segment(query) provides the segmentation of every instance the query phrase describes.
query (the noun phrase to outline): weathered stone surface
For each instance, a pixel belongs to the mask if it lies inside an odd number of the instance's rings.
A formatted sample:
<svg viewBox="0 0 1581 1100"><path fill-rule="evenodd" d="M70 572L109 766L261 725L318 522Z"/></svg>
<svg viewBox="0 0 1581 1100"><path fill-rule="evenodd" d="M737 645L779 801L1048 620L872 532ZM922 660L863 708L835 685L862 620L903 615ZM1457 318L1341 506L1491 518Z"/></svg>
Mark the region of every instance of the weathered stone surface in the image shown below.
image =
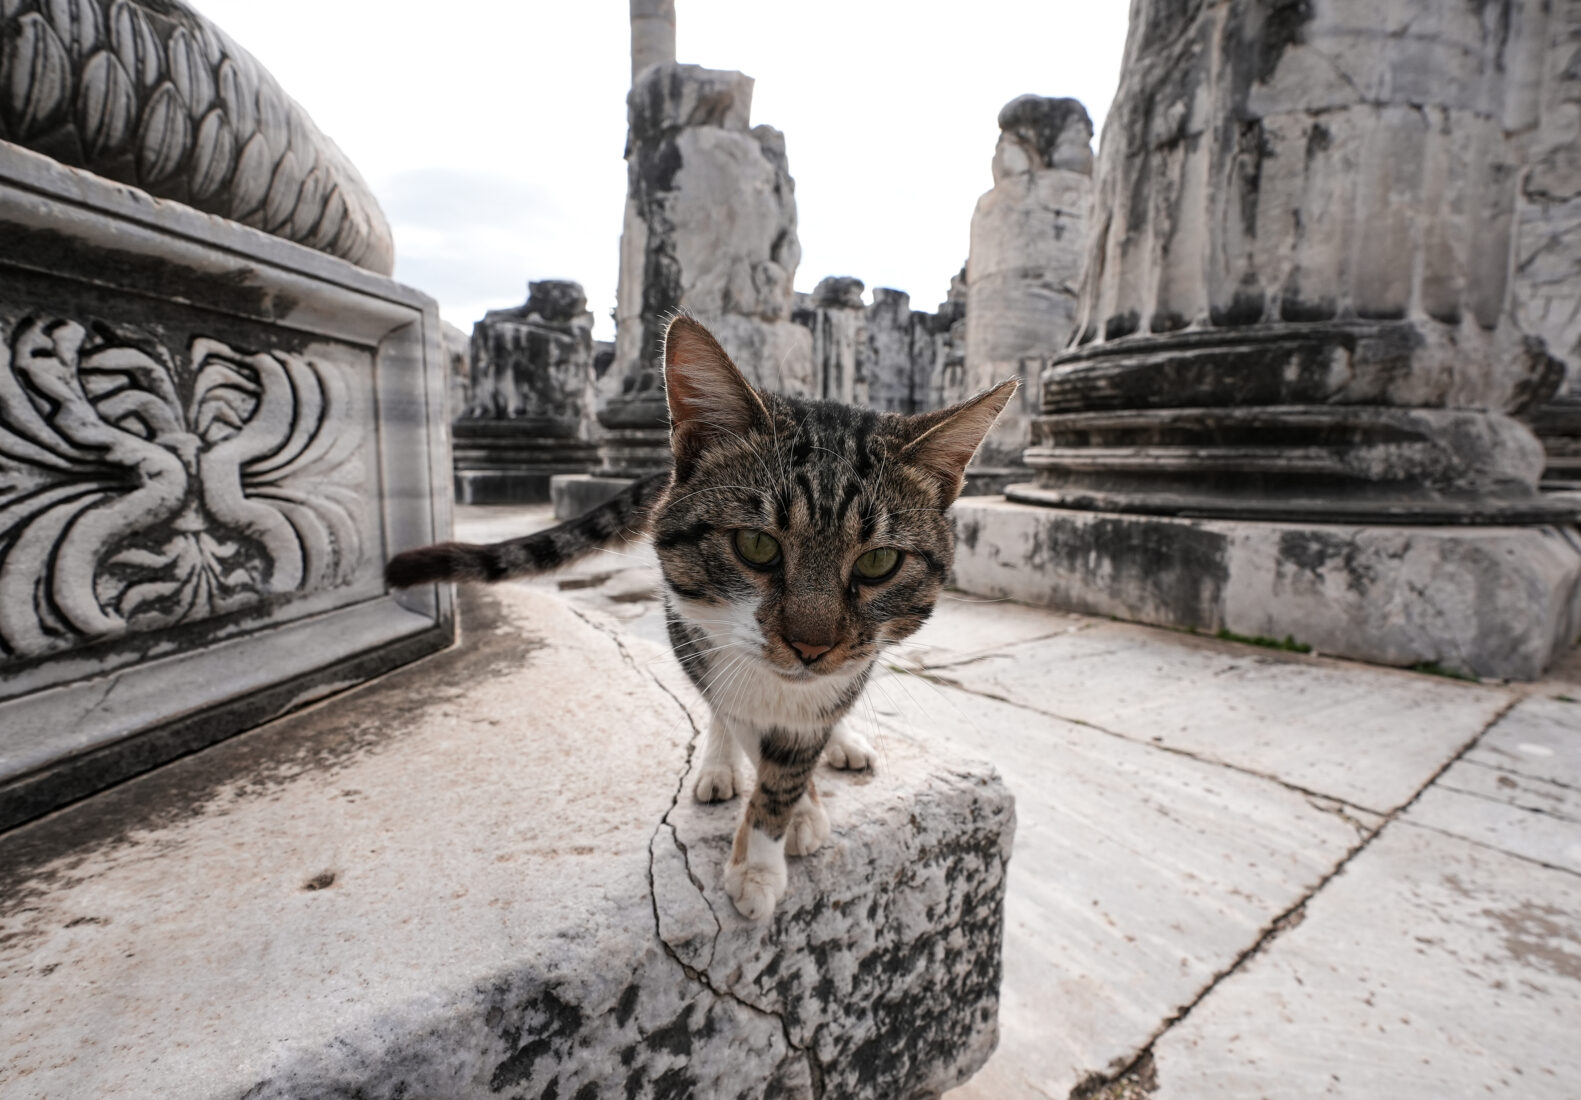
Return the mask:
<svg viewBox="0 0 1581 1100"><path fill-rule="evenodd" d="M673 64L675 60L675 46L676 30L674 0L630 0L632 81L643 71L652 64Z"/></svg>
<svg viewBox="0 0 1581 1100"><path fill-rule="evenodd" d="M687 309L713 331L740 368L756 383L785 393L815 393L810 333L791 322L794 272L800 260L793 182L789 172L783 135L769 126L749 127L752 80L742 74L690 65L653 64L639 72L629 96L628 184L617 296L615 357L601 384L599 421L610 434L601 454L601 473L625 475L660 468L669 461L663 429L668 422L657 365L664 325L677 309Z"/></svg>
<svg viewBox="0 0 1581 1100"><path fill-rule="evenodd" d="M1053 716L1277 781L1383 814L1397 809L1498 716L1510 701L1503 690L1446 679L1277 652L1247 644L1182 636L1178 641L1138 625L1069 617L1046 622L1058 632L981 651L926 652L917 665L930 678ZM953 636L952 623L940 631Z"/></svg>
<svg viewBox="0 0 1581 1100"><path fill-rule="evenodd" d="M471 399L472 385L470 361L470 338L462 330L448 322L441 321L441 341L448 382L448 419L452 420L469 407Z"/></svg>
<svg viewBox="0 0 1581 1100"><path fill-rule="evenodd" d="M1039 381L1044 367L1067 345L1074 330L1078 294L1085 257L1087 217L1092 195L1092 123L1079 101L1027 95L1008 102L999 115L1000 134L993 158L994 187L978 200L971 222L971 249L968 261L965 345L966 389L974 393L1014 375L1024 379L1019 401L1002 414L973 464L981 470L1018 467L1029 440L1030 419L1039 409Z"/></svg>
<svg viewBox="0 0 1581 1100"><path fill-rule="evenodd" d="M858 404L865 401L865 379L860 378L859 361L865 338L864 282L854 277L829 276L820 281L812 294L797 294L793 319L812 333L812 361L817 396L847 404Z"/></svg>
<svg viewBox="0 0 1581 1100"><path fill-rule="evenodd" d="M1150 1038L1163 1016L1192 999L1256 940L1265 925L1294 903L1360 842L1377 819L1260 778L1151 746L1145 728L1129 727L1126 738L911 676L885 676L869 690L880 732L874 743L887 755L915 740L936 749L994 756L1017 797L1017 852L1009 871L1000 1044L992 1060L950 1100L1065 1097L1090 1074L1124 1061ZM1138 677L1108 676L1111 689L1151 680L1147 669Z"/></svg>
<svg viewBox="0 0 1581 1100"><path fill-rule="evenodd" d="M1523 464L1504 461L1454 493L1424 482L1410 464L1396 465L1371 420L1380 407L1457 411L1451 422L1421 421L1412 429L1452 452L1466 420L1483 420L1483 436L1525 440L1506 451L1531 450L1529 433L1509 417L1543 400L1559 382L1560 366L1511 319L1509 281L1523 131L1537 120L1530 93L1547 17L1539 4L1523 4L1496 26L1475 7L1436 8L1430 19L1390 6L1235 4L1224 0L1187 10L1160 1L1134 11L1120 89L1107 122L1081 306L1080 343L1044 372L1046 431L1081 431L1067 417L1082 410L1147 415L1067 446L1040 446L1026 456L1046 488L1067 498L1092 475L1111 476L1104 454L1134 436L1149 449L1132 465L1127 493L1144 499L1152 487L1193 479L1204 495L1259 497L1284 519L1325 517L1309 507L1320 496L1389 498L1409 522L1498 522L1486 502L1544 507ZM1308 461L1300 449L1316 443L1364 449L1366 460L1338 470ZM1203 408L1255 411L1268 432L1201 427ZM1305 421L1312 405L1334 422L1317 436Z"/></svg>
<svg viewBox="0 0 1581 1100"><path fill-rule="evenodd" d="M1213 992L1154 1046L1158 1097L1248 1096L1307 1097L1320 1095L1416 1098L1507 1094L1555 1100L1571 1095L1581 1068L1581 1050L1564 1039L1581 1010L1581 892L1575 876L1409 825L1391 825L1306 907L1300 920Z"/></svg>
<svg viewBox="0 0 1581 1100"><path fill-rule="evenodd" d="M1539 74L1537 127L1526 136L1524 171L1516 217L1512 301L1516 322L1526 331L1542 337L1551 352L1567 362L1568 376L1559 400L1537 411L1531 419L1548 452L1548 480L1572 482L1581 481L1581 302L1574 290L1581 277L1581 114L1581 66L1576 65L1576 48L1581 39L1581 4L1566 0L1549 6Z"/></svg>
<svg viewBox="0 0 1581 1100"><path fill-rule="evenodd" d="M1411 807L1406 820L1572 872L1581 873L1581 705L1568 696L1560 698L1529 697L1505 715Z"/></svg>
<svg viewBox="0 0 1581 1100"><path fill-rule="evenodd" d="M529 297L521 307L490 311L475 325L471 345L471 400L454 424L456 499L466 503L523 503L548 500L553 476L584 473L595 463L596 449L592 441L595 373L593 362L592 316L579 283L545 279L529 283Z"/></svg>
<svg viewBox="0 0 1581 1100"><path fill-rule="evenodd" d="M790 889L772 924L751 926L736 916L718 881L734 808L696 806L683 796L696 728L679 695L680 672L653 674L662 653L532 588L505 585L469 599L462 645L398 675L249 733L0 839L0 962L7 1009L0 1016L0 1088L9 1097L415 1095L930 1096L961 1081L993 1047L1005 862L1013 818L1011 799L992 772L898 745L877 777L819 776L836 828L830 847L793 865ZM568 690L599 669L599 691Z"/></svg>
<svg viewBox="0 0 1581 1100"><path fill-rule="evenodd" d="M415 291L299 246L6 146L0 153L0 213L9 244L0 260L0 825L22 820L449 642L453 626L448 593L388 594L381 577L384 554L446 537L450 502L435 480L447 478L446 379L435 303Z"/></svg>
<svg viewBox="0 0 1581 1100"><path fill-rule="evenodd" d="M254 58L181 0L22 0L0 9L5 77L0 93L0 138L59 161L336 256L385 276L393 270L393 244L388 224L360 173Z"/></svg>
<svg viewBox="0 0 1581 1100"><path fill-rule="evenodd" d="M959 502L953 510L958 536L954 582L971 593L1202 631L1294 639L1325 653L1395 665L1431 664L1481 676L1532 680L1571 645L1581 627L1581 545L1572 529L1536 527L1447 528L1300 524L1097 513L1017 504L994 498Z"/></svg>

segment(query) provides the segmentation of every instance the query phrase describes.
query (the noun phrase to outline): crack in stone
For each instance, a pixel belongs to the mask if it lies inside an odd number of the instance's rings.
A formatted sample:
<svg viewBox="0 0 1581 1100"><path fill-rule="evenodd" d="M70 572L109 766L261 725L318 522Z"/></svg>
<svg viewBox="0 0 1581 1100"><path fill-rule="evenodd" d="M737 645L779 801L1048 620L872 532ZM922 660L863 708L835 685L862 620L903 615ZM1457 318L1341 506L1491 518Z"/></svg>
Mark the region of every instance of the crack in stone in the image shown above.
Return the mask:
<svg viewBox="0 0 1581 1100"><path fill-rule="evenodd" d="M1310 800L1314 799L1386 818L1388 813L1299 785L1279 776L1200 754L1186 748L1136 736L1102 726L1086 720L1057 713L995 693L971 687L930 670L907 670L909 674L943 687L950 687L971 695L992 700L1073 725L1078 726L1137 745L1190 759L1201 764L1221 768L1270 782ZM1473 739L1473 744L1490 727L1485 727ZM1508 712L1508 706L1499 712L1500 716Z"/></svg>
<svg viewBox="0 0 1581 1100"><path fill-rule="evenodd" d="M1091 1073L1069 1093L1069 1100L1082 1100L1100 1095L1100 1090L1136 1074L1153 1061L1156 1044L1173 1028L1184 1020L1222 983L1268 947L1281 935L1304 921L1308 904L1334 879L1339 875L1391 825L1407 811L1458 761L1523 700L1518 697L1508 701L1484 726L1434 772L1407 801L1386 815L1371 835L1362 838L1298 900L1275 917L1257 939L1214 976L1191 1000L1165 1019L1136 1054L1106 1075Z"/></svg>
<svg viewBox="0 0 1581 1100"><path fill-rule="evenodd" d="M649 892L655 937L664 953L694 982L718 999L731 1001L756 1014L778 1022L787 1048L806 1057L813 1100L824 1100L826 1088L823 1071L816 1054L816 1031L806 1046L796 1043L784 1014L754 1003L729 989L716 986L706 968L712 964L723 927L699 879L691 868L688 851L670 819L683 794L701 732L690 710L672 690L650 670L639 665L630 654L617 631L593 620L567 603L568 609L579 619L611 640L628 666L650 680L674 701L692 729L683 765L670 804L650 836L648 867ZM700 970L683 961L675 949L663 936L657 897L654 851L660 829L669 829L673 841L681 854L688 877L698 892L715 924L715 931L705 969Z"/></svg>

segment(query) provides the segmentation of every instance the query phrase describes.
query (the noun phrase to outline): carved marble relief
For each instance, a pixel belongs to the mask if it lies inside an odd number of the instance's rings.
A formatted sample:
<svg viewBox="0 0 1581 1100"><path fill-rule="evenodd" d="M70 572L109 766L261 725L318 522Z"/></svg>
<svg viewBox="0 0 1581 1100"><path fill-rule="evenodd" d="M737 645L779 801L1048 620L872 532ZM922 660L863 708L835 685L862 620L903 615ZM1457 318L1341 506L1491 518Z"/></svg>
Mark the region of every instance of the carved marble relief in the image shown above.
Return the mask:
<svg viewBox="0 0 1581 1100"><path fill-rule="evenodd" d="M0 334L0 661L27 658L114 637L230 614L284 596L346 585L368 553L363 430L369 416L344 370L331 362L284 352L260 353L198 335L182 353L161 346L144 333L34 314Z"/></svg>
<svg viewBox="0 0 1581 1100"><path fill-rule="evenodd" d="M245 224L386 274L393 270L393 245L386 220L358 170L254 59L198 13L175 0L3 0L0 11L0 137L60 161Z"/></svg>

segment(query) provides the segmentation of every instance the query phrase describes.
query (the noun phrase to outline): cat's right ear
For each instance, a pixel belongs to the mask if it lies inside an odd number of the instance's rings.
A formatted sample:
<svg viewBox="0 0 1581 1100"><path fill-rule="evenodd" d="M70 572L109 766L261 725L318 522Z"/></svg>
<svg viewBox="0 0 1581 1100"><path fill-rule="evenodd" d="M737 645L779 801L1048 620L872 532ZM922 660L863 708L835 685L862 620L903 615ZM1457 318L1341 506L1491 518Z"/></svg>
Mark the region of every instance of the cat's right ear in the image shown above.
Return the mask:
<svg viewBox="0 0 1581 1100"><path fill-rule="evenodd" d="M679 476L716 439L744 436L755 423L767 423L770 417L762 400L707 329L696 320L683 314L672 319L666 332L664 346L664 384L671 422L671 443Z"/></svg>

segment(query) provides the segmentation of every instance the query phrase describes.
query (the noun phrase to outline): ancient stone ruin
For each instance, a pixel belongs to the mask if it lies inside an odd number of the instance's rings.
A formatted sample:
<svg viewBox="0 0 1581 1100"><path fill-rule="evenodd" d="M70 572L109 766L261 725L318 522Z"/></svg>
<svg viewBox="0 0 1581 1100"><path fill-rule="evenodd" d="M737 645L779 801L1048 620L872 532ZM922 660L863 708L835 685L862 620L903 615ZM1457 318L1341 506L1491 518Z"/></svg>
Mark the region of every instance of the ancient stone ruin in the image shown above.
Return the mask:
<svg viewBox="0 0 1581 1100"><path fill-rule="evenodd" d="M969 552L958 573L966 587L1169 625L1295 639L1324 651L1395 664L1431 663L1481 675L1533 677L1577 634L1581 551L1573 504L1538 492L1543 449L1517 417L1543 404L1560 384L1562 366L1513 310L1511 272L1528 136L1538 124L1547 16L1534 8L1515 25L1483 21L1481 6L1435 6L1398 35L1405 12L1382 5L1344 16L1317 4L1268 19L1259 5L1192 8L1151 1L1134 7L1119 93L1106 123L1076 344L1045 370L1028 462L1037 480L1008 489L1009 503L963 506L958 519Z"/></svg>
<svg viewBox="0 0 1581 1100"><path fill-rule="evenodd" d="M1027 95L1009 102L999 113L1000 136L992 161L994 188L981 197L972 216L965 310L965 393L977 393L1010 376L1024 380L1017 403L1005 411L975 460L972 475L984 491L1001 492L1007 484L1030 477L1021 457L1030 440L1030 420L1039 407L1038 384L1043 368L1065 347L1073 333L1085 251L1088 208L1092 190L1092 125L1084 107L1075 100Z"/></svg>
<svg viewBox="0 0 1581 1100"><path fill-rule="evenodd" d="M470 378L468 401L453 424L456 500L470 504L547 502L553 475L584 473L597 455L591 440L594 374L593 317L580 284L547 280L529 283L529 297L521 307L490 311L474 327L469 354Z"/></svg>
<svg viewBox="0 0 1581 1100"><path fill-rule="evenodd" d="M6 247L0 253L0 829L215 741L334 688L356 682L448 644L454 635L451 593L435 589L392 596L381 578L386 556L449 532L446 372L435 303L386 277L393 261L387 223L355 168L247 53L183 4L95 0L58 4L22 1L0 10L0 218Z"/></svg>

